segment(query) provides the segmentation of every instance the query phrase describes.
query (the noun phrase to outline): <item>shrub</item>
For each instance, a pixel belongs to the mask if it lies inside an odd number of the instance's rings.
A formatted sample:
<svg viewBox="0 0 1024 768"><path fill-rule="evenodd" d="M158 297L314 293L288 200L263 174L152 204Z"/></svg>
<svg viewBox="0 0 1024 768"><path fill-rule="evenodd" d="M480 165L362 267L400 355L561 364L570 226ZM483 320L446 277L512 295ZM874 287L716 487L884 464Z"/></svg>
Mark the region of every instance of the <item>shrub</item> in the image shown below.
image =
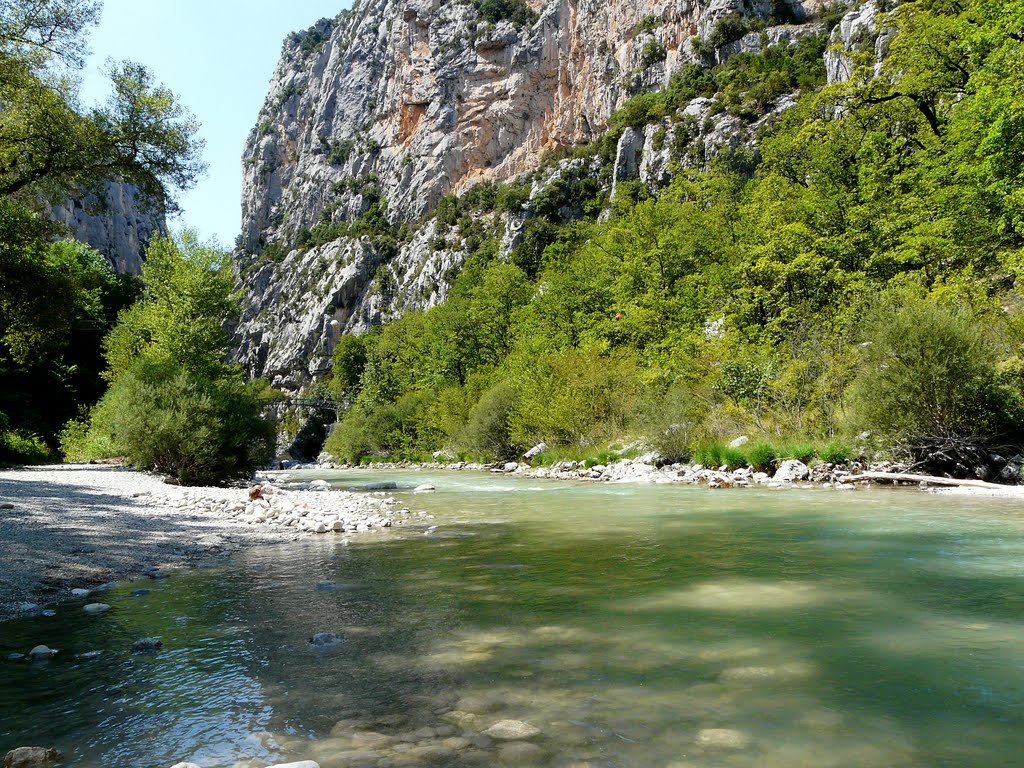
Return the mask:
<svg viewBox="0 0 1024 768"><path fill-rule="evenodd" d="M66 462L85 462L97 459L114 458L117 453L108 431L94 426L87 413L82 419L69 421L59 435L60 450Z"/></svg>
<svg viewBox="0 0 1024 768"><path fill-rule="evenodd" d="M924 443L939 440L987 441L1019 428L1022 422L1017 393L1001 382L997 365L997 351L982 327L965 309L937 304L923 297L903 296L876 311L868 318L869 339L855 384L858 414L866 428L903 443Z"/></svg>
<svg viewBox="0 0 1024 768"><path fill-rule="evenodd" d="M755 470L763 472L771 471L775 466L778 456L778 454L774 446L769 443L763 441L754 444L748 448L746 453L748 462Z"/></svg>
<svg viewBox="0 0 1024 768"><path fill-rule="evenodd" d="M497 459L511 459L517 456L521 447L511 436L509 426L509 417L519 400L518 393L510 386L502 381L487 390L470 412L468 421L459 438L459 444L470 452Z"/></svg>
<svg viewBox="0 0 1024 768"><path fill-rule="evenodd" d="M215 484L226 480L246 477L272 457L274 446L274 428L272 422L264 418L253 387L234 377L212 378L198 372L189 372L169 364L144 359L114 383L96 408L95 423L108 425L114 448L138 466L170 475L185 485Z"/></svg>
<svg viewBox="0 0 1024 768"><path fill-rule="evenodd" d="M799 443L786 446L781 451L781 457L787 459L795 459L805 463L810 462L816 455L816 449L814 445L810 444Z"/></svg>
<svg viewBox="0 0 1024 768"><path fill-rule="evenodd" d="M36 464L45 463L53 459L52 452L43 439L37 435L13 430L0 430L0 465L13 464Z"/></svg>
<svg viewBox="0 0 1024 768"><path fill-rule="evenodd" d="M838 464L843 463L849 460L853 454L853 449L848 445L840 441L832 441L818 451L818 455L821 460L828 463Z"/></svg>

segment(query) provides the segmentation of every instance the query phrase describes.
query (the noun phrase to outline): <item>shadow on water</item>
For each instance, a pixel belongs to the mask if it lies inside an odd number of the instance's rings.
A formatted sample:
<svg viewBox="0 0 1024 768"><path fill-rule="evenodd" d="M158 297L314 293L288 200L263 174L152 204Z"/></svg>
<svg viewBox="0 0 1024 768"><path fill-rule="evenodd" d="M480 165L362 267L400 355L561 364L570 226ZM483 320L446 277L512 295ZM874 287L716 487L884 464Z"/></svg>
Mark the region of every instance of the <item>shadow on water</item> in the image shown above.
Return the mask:
<svg viewBox="0 0 1024 768"><path fill-rule="evenodd" d="M312 757L326 767L360 765L371 758L395 765L492 765L499 745L460 744L502 718L538 725L544 765L645 766L991 766L1012 764L1023 748L1024 556L1020 521L1004 513L916 495L709 494L685 489L618 489L503 483L504 492L444 491L442 475L439 494L402 499L435 515L435 535L416 529L344 545L321 541L242 552L229 564L176 576L140 599L126 585L103 599L115 607L104 617L87 618L72 608L48 625L38 618L1 625L0 656L44 641L64 652L46 665L0 662L0 748L24 741L56 741L81 765L167 765L190 757L205 766L234 766L238 760ZM131 656L132 638L159 635L166 648L152 657ZM320 649L308 643L314 632L336 632L342 642ZM73 660L74 653L103 649L98 660Z"/></svg>

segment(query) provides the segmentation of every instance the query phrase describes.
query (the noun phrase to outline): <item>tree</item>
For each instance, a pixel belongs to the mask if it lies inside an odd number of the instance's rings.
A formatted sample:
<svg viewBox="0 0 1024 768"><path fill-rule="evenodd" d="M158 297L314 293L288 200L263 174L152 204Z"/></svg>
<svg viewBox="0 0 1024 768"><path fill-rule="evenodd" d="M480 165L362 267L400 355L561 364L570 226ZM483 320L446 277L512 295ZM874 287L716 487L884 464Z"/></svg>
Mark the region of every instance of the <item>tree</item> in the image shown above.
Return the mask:
<svg viewBox="0 0 1024 768"><path fill-rule="evenodd" d="M943 305L922 297L901 293L875 311L867 320L869 331L861 370L855 384L861 418L867 427L891 439L912 446L926 446L945 441L987 444L1004 438L1022 425L1018 394L1001 381L997 365L999 353L979 322L966 310L954 305Z"/></svg>
<svg viewBox="0 0 1024 768"><path fill-rule="evenodd" d="M272 422L262 416L257 396L262 383L245 384L241 370L223 363L228 340L222 324L238 311L226 252L200 242L195 234L187 231L176 238L162 237L151 243L143 270L143 300L123 312L105 342L110 388L91 414L89 432L73 428L67 432L77 443L67 447L76 453L90 445L108 445L140 466L169 474L184 484L208 484L246 476L272 456L275 431Z"/></svg>
<svg viewBox="0 0 1024 768"><path fill-rule="evenodd" d="M99 340L132 294L130 281L114 277L96 252L60 242L67 233L46 218L45 203L84 195L113 180L135 183L148 203L161 211L175 210L174 193L192 185L203 169L197 123L169 90L158 84L145 67L127 62L107 64L113 92L105 104L87 110L80 105L76 72L84 63L88 29L98 21L102 3L97 0L15 0L0 3L0 372L4 429L37 432L52 445L58 425L76 412L79 405L91 405L101 393Z"/></svg>

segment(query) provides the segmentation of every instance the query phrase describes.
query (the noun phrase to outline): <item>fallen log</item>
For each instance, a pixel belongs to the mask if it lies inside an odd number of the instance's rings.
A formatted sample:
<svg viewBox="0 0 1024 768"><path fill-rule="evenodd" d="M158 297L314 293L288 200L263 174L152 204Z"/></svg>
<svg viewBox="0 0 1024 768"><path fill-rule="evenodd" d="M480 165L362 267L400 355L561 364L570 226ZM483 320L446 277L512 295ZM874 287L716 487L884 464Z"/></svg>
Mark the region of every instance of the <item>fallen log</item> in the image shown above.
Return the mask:
<svg viewBox="0 0 1024 768"><path fill-rule="evenodd" d="M908 482L932 485L939 485L980 488L1005 491L1013 487L1003 484L990 483L986 481L967 479L957 479L944 477L906 473L897 473L873 471L867 471L856 475L838 478L836 482L845 483L873 480L896 482Z"/></svg>

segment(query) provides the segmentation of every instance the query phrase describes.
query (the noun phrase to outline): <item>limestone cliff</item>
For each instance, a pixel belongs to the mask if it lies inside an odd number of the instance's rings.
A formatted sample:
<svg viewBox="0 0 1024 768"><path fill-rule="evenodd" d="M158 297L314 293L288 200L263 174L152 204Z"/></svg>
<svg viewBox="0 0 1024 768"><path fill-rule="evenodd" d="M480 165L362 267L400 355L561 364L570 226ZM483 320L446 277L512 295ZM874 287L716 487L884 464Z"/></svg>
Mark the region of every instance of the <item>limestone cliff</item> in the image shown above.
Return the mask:
<svg viewBox="0 0 1024 768"><path fill-rule="evenodd" d="M457 241L439 248L430 212L445 193L460 193L481 182L505 180L535 170L545 152L586 143L602 135L611 113L637 92L660 89L686 63L714 64L765 45L790 45L803 35L822 32L815 20L829 0L530 0L528 12L508 19L485 18L486 6L477 0L362 0L353 9L286 40L263 107L243 153L243 225L237 262L247 306L236 332L237 356L254 375L268 375L278 386L297 388L326 370L334 344L343 332L360 332L409 308L427 307L445 298L448 280L465 258ZM611 182L638 177L656 186L670 172L664 131L649 125L646 131L623 133ZM710 157L722 149L751 144L759 124L748 125L697 101L687 108ZM344 236L345 226L370 210L411 233L385 245L369 237ZM515 244L522 217L513 212L499 216L507 248ZM756 31L722 40L721 27L747 19L757 20ZM310 234L338 232L330 242ZM773 113L793 103L782 99Z"/></svg>
<svg viewBox="0 0 1024 768"><path fill-rule="evenodd" d="M145 247L153 236L166 231L165 217L141 200L138 189L129 184L111 181L94 193L68 199L58 205L51 206L47 211L52 219L66 226L74 238L90 245L104 256L117 273L140 275Z"/></svg>

